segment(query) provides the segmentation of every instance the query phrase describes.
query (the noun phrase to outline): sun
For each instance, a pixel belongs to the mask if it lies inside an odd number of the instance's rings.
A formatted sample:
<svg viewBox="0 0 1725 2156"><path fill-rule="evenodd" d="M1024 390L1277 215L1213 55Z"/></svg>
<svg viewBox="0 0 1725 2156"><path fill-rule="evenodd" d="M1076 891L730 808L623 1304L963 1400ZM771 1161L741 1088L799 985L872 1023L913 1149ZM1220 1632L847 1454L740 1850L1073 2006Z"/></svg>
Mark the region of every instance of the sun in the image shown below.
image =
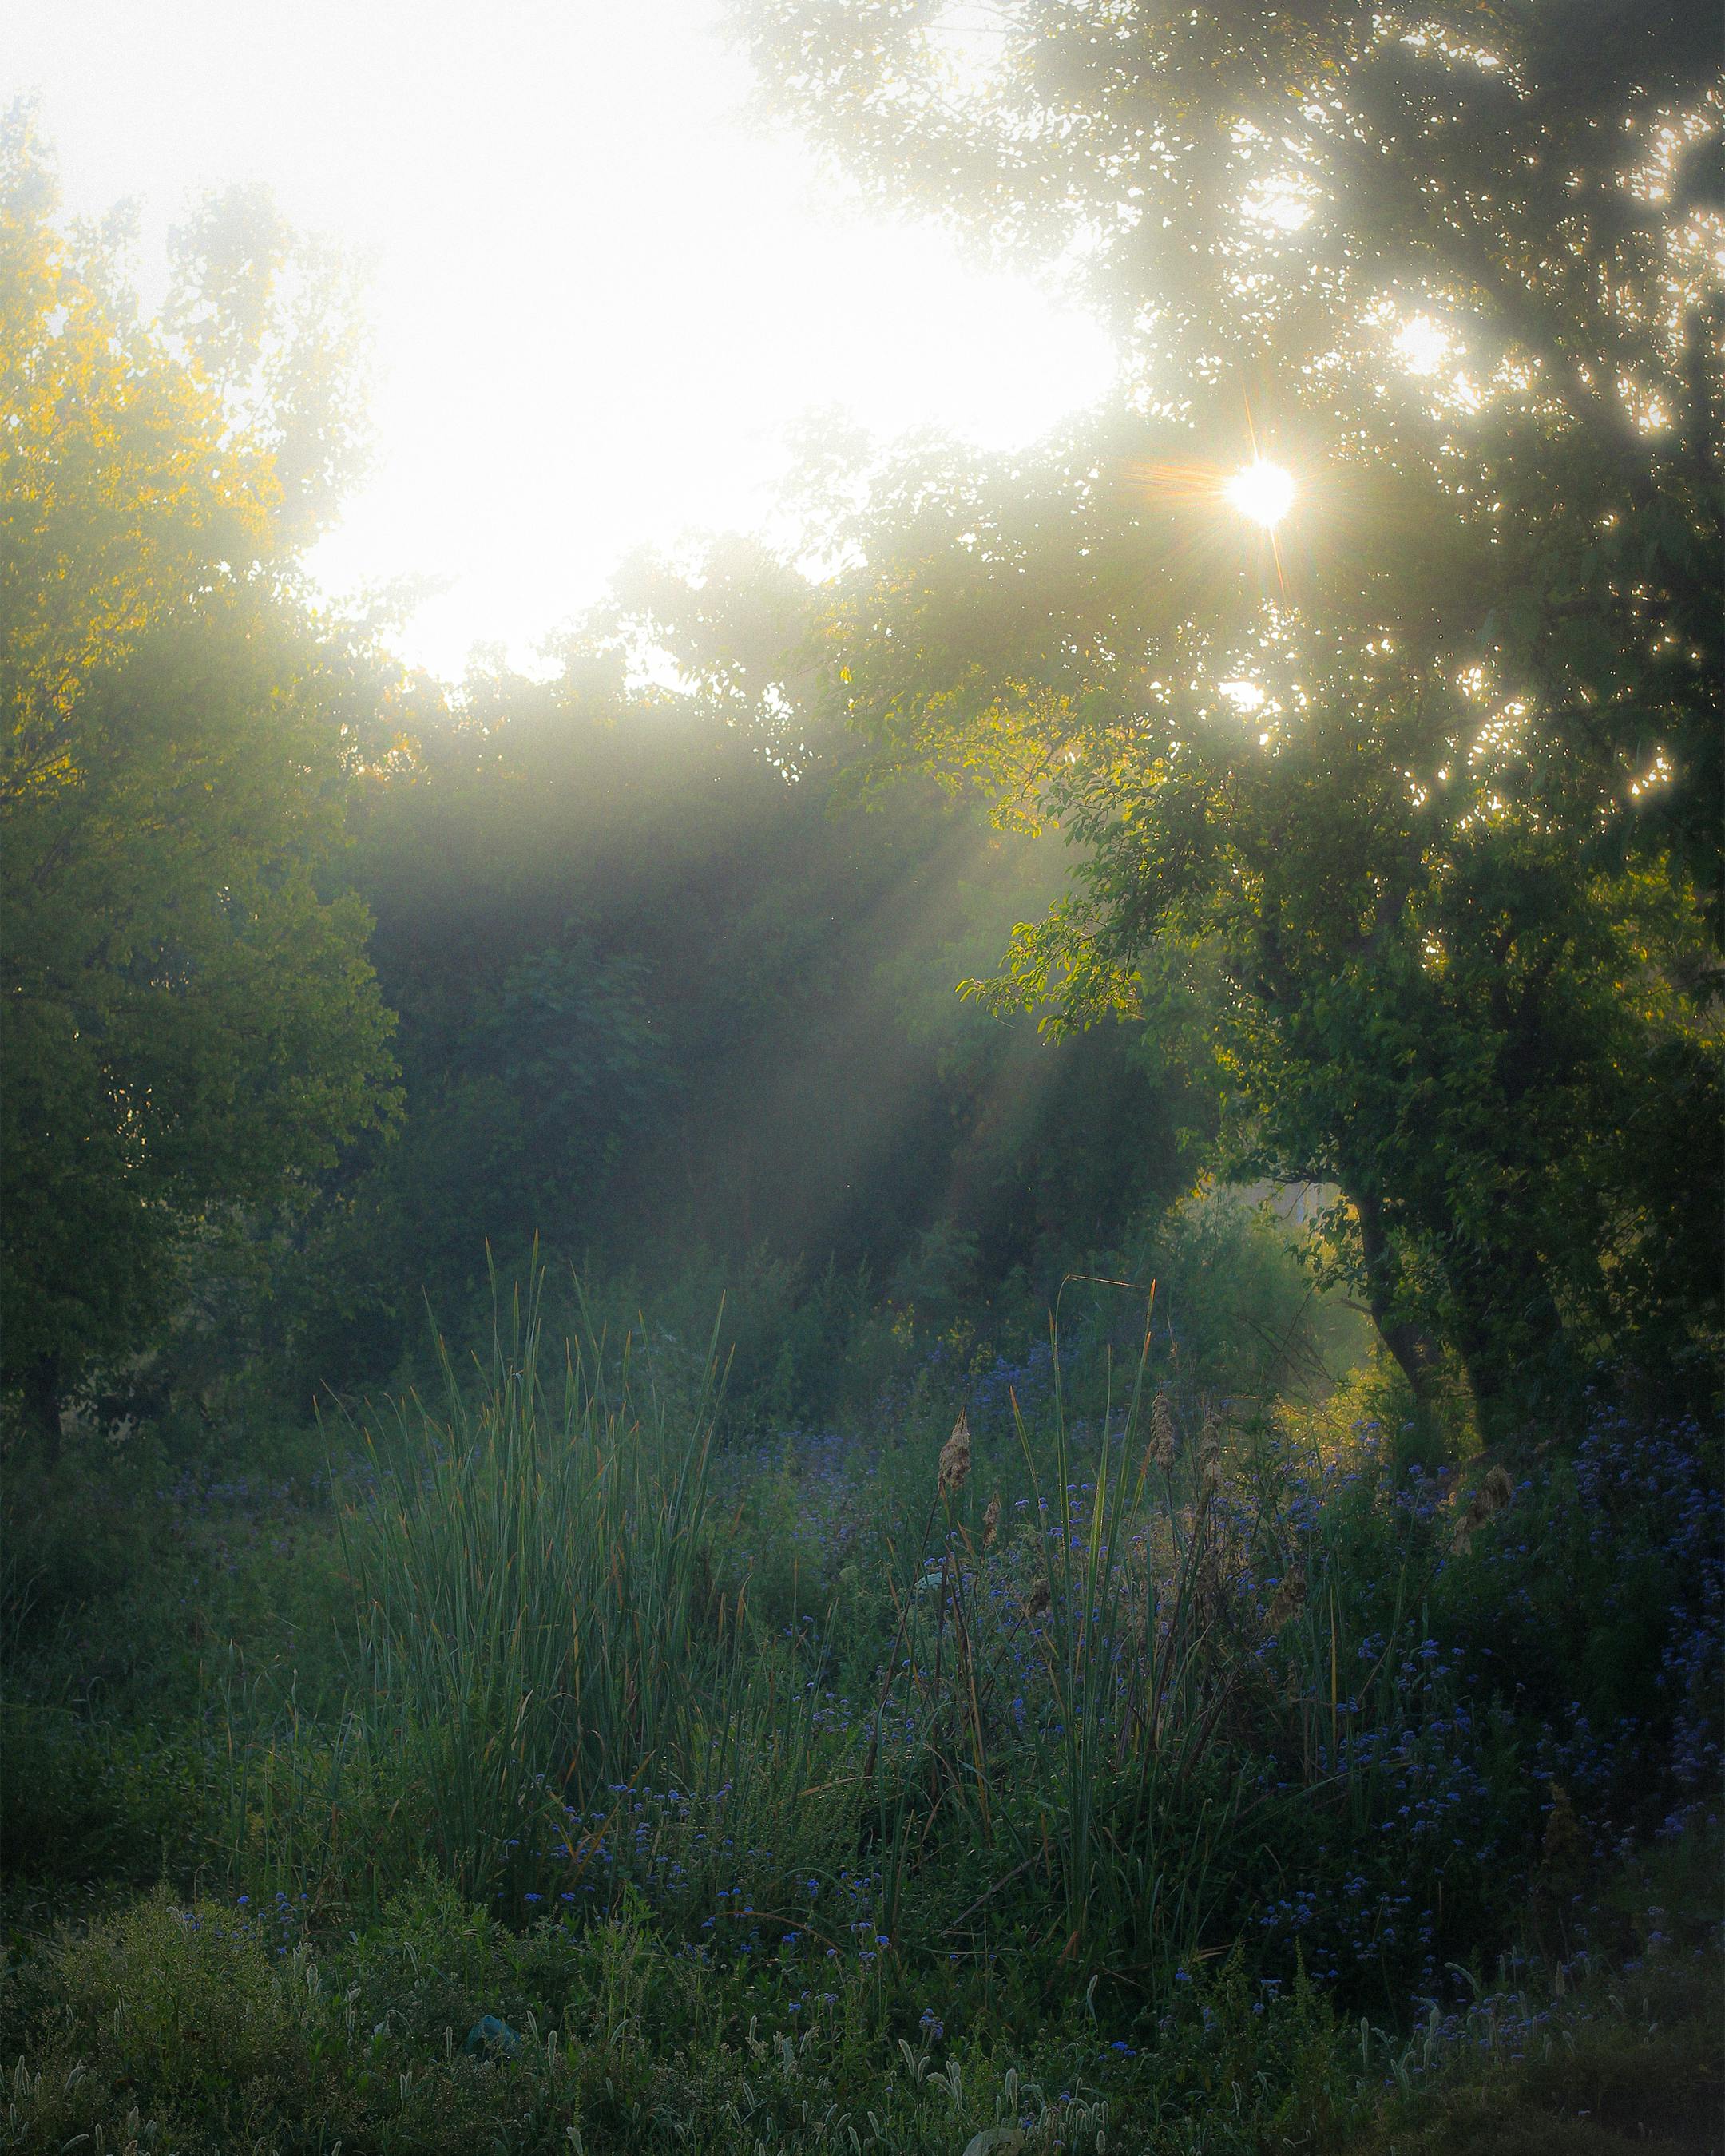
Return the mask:
<svg viewBox="0 0 1725 2156"><path fill-rule="evenodd" d="M1293 478L1285 469L1260 458L1233 475L1223 485L1224 498L1241 514L1270 529L1280 522L1291 507L1296 490Z"/></svg>

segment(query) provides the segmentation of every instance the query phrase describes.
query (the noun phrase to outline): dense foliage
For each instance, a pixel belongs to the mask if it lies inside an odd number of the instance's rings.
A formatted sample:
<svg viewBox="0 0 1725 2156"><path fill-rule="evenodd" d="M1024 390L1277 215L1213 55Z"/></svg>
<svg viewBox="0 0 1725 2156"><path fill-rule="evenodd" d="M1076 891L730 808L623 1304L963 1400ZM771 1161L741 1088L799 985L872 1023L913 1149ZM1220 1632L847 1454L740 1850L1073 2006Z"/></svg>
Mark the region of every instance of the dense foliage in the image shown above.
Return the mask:
<svg viewBox="0 0 1725 2156"><path fill-rule="evenodd" d="M796 116L872 187L928 204L991 247L1054 263L1117 328L1125 355L1120 404L1025 460L918 459L871 493L827 630L831 701L872 738L875 783L913 767L984 789L1002 815L1057 820L1086 851L1071 894L1018 939L996 1002L1052 1000L1058 1023L1159 1007L1182 955L1224 984L1211 1019L1244 1163L1341 1185L1358 1222L1358 1279L1418 1387L1445 1342L1500 1421L1572 1383L1601 1348L1665 1362L1717 1337L1720 1188L1671 1179L1688 1131L1717 1131L1722 535L1720 311L1709 288L1719 237L1717 66L1701 12L1507 7L1290 13L1024 4L973 30L897 0L853 10L776 0L744 11L757 51ZM1229 474L1260 457L1286 470L1292 506L1256 537L1228 494Z"/></svg>
<svg viewBox="0 0 1725 2156"><path fill-rule="evenodd" d="M151 1346L183 1289L177 1262L211 1209L278 1200L296 1176L324 1167L383 1110L389 1024L363 952L367 921L355 897L321 880L339 839L354 742L274 553L283 497L276 461L225 419L221 382L190 352L126 316L110 247L58 229L47 172L23 119L0 141L0 239L6 420L0 473L0 689L7 727L0 785L6 1022L3 1034L4 1370L52 1440L64 1395L96 1359L121 1360ZM225 295L213 290L201 311L220 319Z"/></svg>

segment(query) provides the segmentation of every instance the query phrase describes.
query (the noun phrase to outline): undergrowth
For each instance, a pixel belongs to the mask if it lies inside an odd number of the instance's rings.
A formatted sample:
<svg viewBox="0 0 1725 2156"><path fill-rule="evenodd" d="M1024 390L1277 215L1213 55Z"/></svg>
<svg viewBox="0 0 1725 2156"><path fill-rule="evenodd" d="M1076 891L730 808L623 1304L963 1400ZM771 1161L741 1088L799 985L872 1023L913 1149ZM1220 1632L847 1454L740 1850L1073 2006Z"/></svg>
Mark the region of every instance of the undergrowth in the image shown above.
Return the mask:
<svg viewBox="0 0 1725 2156"><path fill-rule="evenodd" d="M1722 1609L1717 1442L1694 1423L1652 1423L1605 1396L1504 1467L1453 1423L1440 1445L1381 1364L1305 1389L1256 1391L1119 1275L1070 1283L1081 1310L1014 1361L947 1328L840 1424L726 1433L712 1358L573 1300L565 1341L538 1291L504 1308L490 1356L388 1411L333 1414L316 1438L275 1440L269 1476L220 1479L151 1444L69 1471L56 1501L14 1489L7 1581L8 2146L152 2148L963 2149L1577 2148L1628 2128L1699 2150L1712 2076Z"/></svg>

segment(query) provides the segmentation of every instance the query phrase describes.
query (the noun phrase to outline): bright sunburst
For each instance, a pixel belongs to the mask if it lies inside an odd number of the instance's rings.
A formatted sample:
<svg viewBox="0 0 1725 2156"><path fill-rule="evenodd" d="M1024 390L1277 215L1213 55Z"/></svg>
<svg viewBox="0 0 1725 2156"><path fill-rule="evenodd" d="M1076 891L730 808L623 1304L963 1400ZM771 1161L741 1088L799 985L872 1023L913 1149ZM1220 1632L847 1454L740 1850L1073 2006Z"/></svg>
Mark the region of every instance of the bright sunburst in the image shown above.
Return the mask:
<svg viewBox="0 0 1725 2156"><path fill-rule="evenodd" d="M1244 516L1271 529L1286 515L1295 495L1294 479L1285 469L1260 458L1233 475L1223 486L1224 498Z"/></svg>

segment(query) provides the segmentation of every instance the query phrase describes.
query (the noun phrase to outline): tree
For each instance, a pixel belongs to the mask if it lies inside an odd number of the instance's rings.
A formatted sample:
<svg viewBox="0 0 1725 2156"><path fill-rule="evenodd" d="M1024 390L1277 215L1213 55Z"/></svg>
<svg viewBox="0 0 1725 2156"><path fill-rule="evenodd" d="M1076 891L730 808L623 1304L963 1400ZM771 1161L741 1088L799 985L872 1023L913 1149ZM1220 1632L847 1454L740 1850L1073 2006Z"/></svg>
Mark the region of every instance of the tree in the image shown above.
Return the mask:
<svg viewBox="0 0 1725 2156"><path fill-rule="evenodd" d="M501 968L457 959L432 998L392 983L403 1005L404 1123L362 1173L339 1180L311 1224L294 1317L317 1366L308 1373L323 1383L385 1369L418 1330L427 1305L451 1332L465 1321L485 1285L488 1260L506 1275L526 1261L542 1235L547 1251L581 1258L609 1225L634 1156L662 1132L672 1082L648 998L646 968L628 956L603 954L572 921L555 944Z"/></svg>
<svg viewBox="0 0 1725 2156"><path fill-rule="evenodd" d="M307 1382L356 1383L388 1372L432 1311L452 1336L484 1317L487 1244L506 1270L536 1235L547 1255L639 1272L654 1290L686 1283L691 1267L860 1270L891 1281L906 1252L954 1229L989 1281L1096 1246L1190 1178L1178 1146L1189 1104L1148 1071L1137 1034L1124 1027L1055 1045L954 998L954 982L993 961L1013 922L1060 887L1061 849L996 833L923 783L879 817L837 810L834 787L844 736L805 708L800 653L816 593L793 570L738 542L680 562L639 560L563 647L558 677L533 682L487 659L418 730L416 756L363 793L347 869L376 920L370 952L398 1029L406 1116L398 1141L358 1148L327 1182L278 1279L275 1337Z"/></svg>
<svg viewBox="0 0 1725 2156"><path fill-rule="evenodd" d="M354 737L326 695L333 671L278 552L281 490L272 455L224 412L222 393L196 357L127 312L110 235L63 229L27 114L14 114L0 143L0 697L7 723L0 778L5 1027L0 1037L5 1375L52 1438L63 1394L89 1364L142 1348L173 1305L177 1250L208 1207L268 1202L387 1110L389 1024L364 955L365 911L321 880L339 841Z"/></svg>
<svg viewBox="0 0 1725 2156"><path fill-rule="evenodd" d="M1684 1117L1717 1132L1721 1095L1707 1019L1719 920L1719 320L1706 286L1717 239L1717 59L1697 10L1502 6L1270 11L1025 0L968 23L896 0L855 9L778 0L746 10L757 56L789 109L872 187L922 198L999 252L1061 265L1117 329L1123 356L1121 409L1034 457L989 468L927 458L903 470L849 535L865 567L836 585L828 642L834 696L870 738L868 783L916 767L988 788L1003 814L1060 819L1084 852L1074 893L1019 941L996 998L1052 997L1057 1024L1215 982L1213 1025L1241 1163L1339 1180L1353 1203L1363 1286L1417 1385L1434 1325L1464 1353L1483 1405L1503 1408L1532 1373L1572 1367L1602 1340L1717 1321L1716 1276L1664 1165ZM1227 484L1261 454L1291 475L1295 501L1271 537L1238 516Z"/></svg>

